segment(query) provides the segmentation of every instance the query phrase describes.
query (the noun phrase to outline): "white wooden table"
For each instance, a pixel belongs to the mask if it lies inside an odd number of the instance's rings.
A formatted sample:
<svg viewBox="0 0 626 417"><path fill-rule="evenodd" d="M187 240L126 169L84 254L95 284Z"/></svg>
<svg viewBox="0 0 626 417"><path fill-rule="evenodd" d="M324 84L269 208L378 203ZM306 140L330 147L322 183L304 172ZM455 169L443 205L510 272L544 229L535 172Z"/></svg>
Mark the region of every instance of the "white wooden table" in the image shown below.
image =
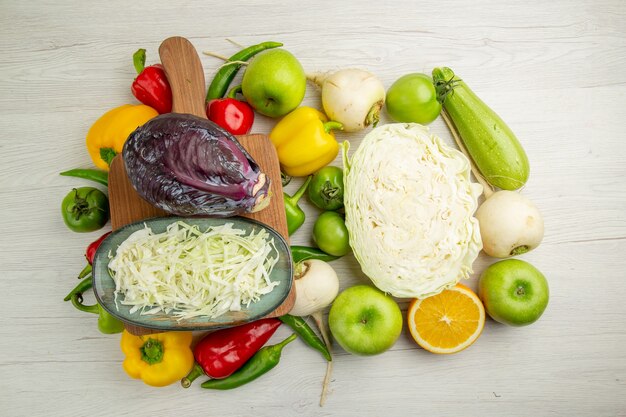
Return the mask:
<svg viewBox="0 0 626 417"><path fill-rule="evenodd" d="M626 82L626 4L622 1L485 1L477 2L413 1L294 3L290 2L120 1L97 2L3 0L0 4L0 201L0 257L3 300L0 304L0 416L130 416L171 415L288 416L297 415L376 416L626 416ZM236 49L226 37L246 45L268 40L282 41L308 71L360 66L377 74L387 87L402 74L431 71L434 66L449 65L505 119L521 139L531 161L531 178L523 192L539 206L547 222L544 244L524 257L545 273L551 286L551 303L541 320L527 328L510 328L488 321L481 339L459 355L437 356L419 349L406 330L392 350L375 357L357 357L338 350L327 404L321 409L318 403L325 361L299 341L286 348L280 365L257 382L230 392L203 391L196 385L186 391L175 385L157 390L125 376L118 337L99 334L94 317L77 311L62 301L83 266L83 247L101 233L74 234L63 225L59 207L64 194L84 181L58 176L65 169L92 166L83 142L88 128L105 110L134 100L128 88L134 76L132 53L141 46L148 50L148 63L156 63L159 42L171 35L187 36L198 49L231 55ZM343 288L366 280L351 255L333 264L340 273ZM310 217L292 240L307 245L315 212L305 203ZM475 288L478 274L494 260L481 254L469 285ZM253 131L268 133L274 121L258 117ZM440 119L431 130L451 143L451 137ZM202 55L208 79L220 62ZM304 104L319 106L317 91L310 87ZM362 134L337 135L358 145ZM281 327L272 340L284 338L289 330Z"/></svg>

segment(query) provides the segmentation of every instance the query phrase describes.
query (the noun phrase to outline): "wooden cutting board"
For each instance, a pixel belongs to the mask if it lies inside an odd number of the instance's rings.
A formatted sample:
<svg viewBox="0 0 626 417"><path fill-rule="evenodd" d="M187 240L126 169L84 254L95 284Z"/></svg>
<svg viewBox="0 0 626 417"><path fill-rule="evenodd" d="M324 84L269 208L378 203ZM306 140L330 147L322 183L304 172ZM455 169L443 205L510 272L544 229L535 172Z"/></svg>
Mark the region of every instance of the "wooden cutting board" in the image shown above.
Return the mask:
<svg viewBox="0 0 626 417"><path fill-rule="evenodd" d="M165 40L160 47L159 52L173 92L173 112L194 114L200 117L206 117L204 113L204 77L197 53L189 41L183 38L176 37ZM271 197L269 206L258 212L242 216L268 224L289 241L278 157L274 147L266 135L255 134L236 137L242 146L246 149L271 181L270 189ZM129 181L121 154L112 161L109 174L109 196L112 227L115 230L127 224L153 217L167 216L167 213L155 207L140 197L134 189ZM295 302L295 286L292 286L289 294L282 304L266 317L275 317L288 313ZM157 331L137 326L126 325L126 329L133 334L149 334Z"/></svg>

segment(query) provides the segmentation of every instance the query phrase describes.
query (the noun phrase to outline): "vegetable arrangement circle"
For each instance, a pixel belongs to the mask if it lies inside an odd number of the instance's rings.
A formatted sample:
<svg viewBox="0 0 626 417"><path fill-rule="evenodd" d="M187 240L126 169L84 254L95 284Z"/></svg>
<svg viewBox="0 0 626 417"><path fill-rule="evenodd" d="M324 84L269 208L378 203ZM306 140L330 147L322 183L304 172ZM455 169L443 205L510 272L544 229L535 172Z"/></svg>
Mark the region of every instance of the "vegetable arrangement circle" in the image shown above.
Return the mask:
<svg viewBox="0 0 626 417"><path fill-rule="evenodd" d="M298 59L278 42L264 42L241 49L217 70L204 102L207 118L172 112L172 89L167 78L177 66L146 65L145 49L139 49L132 58L137 72L130 91L143 104L118 106L102 115L87 132L87 149L98 169L65 170L61 175L87 179L108 187L111 160L120 152L134 190L147 201L168 213L210 220L257 212L270 205L270 178L233 135L250 133L256 112L278 119L268 136L279 160L283 187L294 177L307 177L293 196L283 193L287 231L290 236L304 224L306 215L298 203L305 192L311 204L322 210L313 225L312 238L318 247L292 246L290 251L282 236L271 228L248 232L244 225L236 229L230 219L201 231L193 219L152 219L126 226L134 229L120 241L120 229L93 242L86 251L87 265L79 275L80 283L64 298L81 311L98 315L98 329L106 334L123 332L123 323L174 331L142 336L122 333L123 367L130 376L153 386L166 386L180 379L185 389L199 376L211 377L201 388L223 390L235 388L257 379L278 365L283 348L297 337L329 361L320 402L322 406L332 367L332 349L322 314L330 306L328 324L335 339L349 354L376 355L392 347L402 331L403 316L394 297L412 298L406 317L411 335L421 347L435 353L456 353L468 347L480 336L487 315L500 322L516 326L530 324L542 315L550 298L546 278L528 263L511 259L491 265L479 279L479 296L458 281L468 278L480 250L493 257L512 257L536 248L543 238L543 221L537 207L516 191L526 183L530 172L527 156L513 132L449 67L434 68L432 74L411 73L398 78L385 93L383 82L365 70L349 69L307 75ZM74 232L89 232L102 228L110 218L108 196L94 187L75 188L62 199L63 222ZM354 285L338 295L341 281L328 263L351 252L374 285ZM441 115L462 152L450 147L424 127ZM355 132L373 126L349 159L349 141L338 144L333 131ZM288 315L266 318L289 294L292 276L299 296ZM323 112L301 104L307 90L306 79L319 85ZM264 346L282 322L295 332L276 345ZM212 328L216 323L228 328L209 333L192 348L192 330ZM376 127L384 104L390 117L399 123ZM85 306L82 295L93 287L98 303ZM241 86L230 86L241 66L246 65ZM306 323L306 315L317 322L322 338ZM343 147L343 169L331 165ZM131 316L147 316L155 320L132 321ZM484 192L486 200L477 211L479 196ZM480 185L470 179L472 168ZM147 224L164 229L154 231Z"/></svg>

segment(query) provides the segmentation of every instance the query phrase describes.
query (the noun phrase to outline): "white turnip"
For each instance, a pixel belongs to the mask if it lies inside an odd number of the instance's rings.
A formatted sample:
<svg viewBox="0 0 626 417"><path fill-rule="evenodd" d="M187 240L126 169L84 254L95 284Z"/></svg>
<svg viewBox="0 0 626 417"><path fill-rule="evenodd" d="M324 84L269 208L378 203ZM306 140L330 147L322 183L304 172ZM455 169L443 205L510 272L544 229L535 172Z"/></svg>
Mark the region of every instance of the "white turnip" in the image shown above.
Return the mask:
<svg viewBox="0 0 626 417"><path fill-rule="evenodd" d="M337 275L332 267L327 263L323 261L314 259L310 259L297 264L294 279L297 297L290 314L297 316L307 316L321 310L331 304L337 295L339 288L339 281Z"/></svg>
<svg viewBox="0 0 626 417"><path fill-rule="evenodd" d="M535 248L541 243L544 232L544 225L542 217L536 206L528 199L518 192L502 190L492 194L478 209L475 215L479 222L484 252L492 257L503 258L523 254Z"/></svg>
<svg viewBox="0 0 626 417"><path fill-rule="evenodd" d="M385 99L385 88L381 81L368 71L357 69L344 69L331 73L317 73L306 76L321 88L322 105L327 116L332 120L342 123L344 131L349 132L359 131L371 125L375 126L379 120L379 115Z"/></svg>

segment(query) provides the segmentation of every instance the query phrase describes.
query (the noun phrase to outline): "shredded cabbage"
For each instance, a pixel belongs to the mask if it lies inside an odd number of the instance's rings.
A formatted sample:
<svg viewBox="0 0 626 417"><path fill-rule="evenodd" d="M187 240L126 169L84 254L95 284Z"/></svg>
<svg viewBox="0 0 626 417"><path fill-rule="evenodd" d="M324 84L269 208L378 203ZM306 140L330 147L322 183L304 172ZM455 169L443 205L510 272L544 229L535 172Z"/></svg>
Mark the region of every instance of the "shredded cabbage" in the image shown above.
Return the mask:
<svg viewBox="0 0 626 417"><path fill-rule="evenodd" d="M472 265L482 247L478 222L473 216L482 187L470 181L470 163L461 152L446 145L436 135L431 135L425 126L410 124L388 124L372 130L363 140L350 162L347 157L348 143L343 143L346 223L353 252L363 271L378 288L397 297L421 298L431 296L453 286L472 272Z"/></svg>
<svg viewBox="0 0 626 417"><path fill-rule="evenodd" d="M118 303L118 295L124 295L119 304L132 306L130 313L138 311L142 314L171 313L180 320L200 316L207 316L211 319L230 311L240 311L242 306L258 301L261 295L271 292L279 283L270 281L269 277L278 259L278 252L268 232L262 229L257 233L253 232L246 236L244 230L235 229L231 223L209 228L202 233L198 227L180 221L169 225L164 233L154 233L148 226L131 234L118 248L108 265L115 284L115 302Z"/></svg>

